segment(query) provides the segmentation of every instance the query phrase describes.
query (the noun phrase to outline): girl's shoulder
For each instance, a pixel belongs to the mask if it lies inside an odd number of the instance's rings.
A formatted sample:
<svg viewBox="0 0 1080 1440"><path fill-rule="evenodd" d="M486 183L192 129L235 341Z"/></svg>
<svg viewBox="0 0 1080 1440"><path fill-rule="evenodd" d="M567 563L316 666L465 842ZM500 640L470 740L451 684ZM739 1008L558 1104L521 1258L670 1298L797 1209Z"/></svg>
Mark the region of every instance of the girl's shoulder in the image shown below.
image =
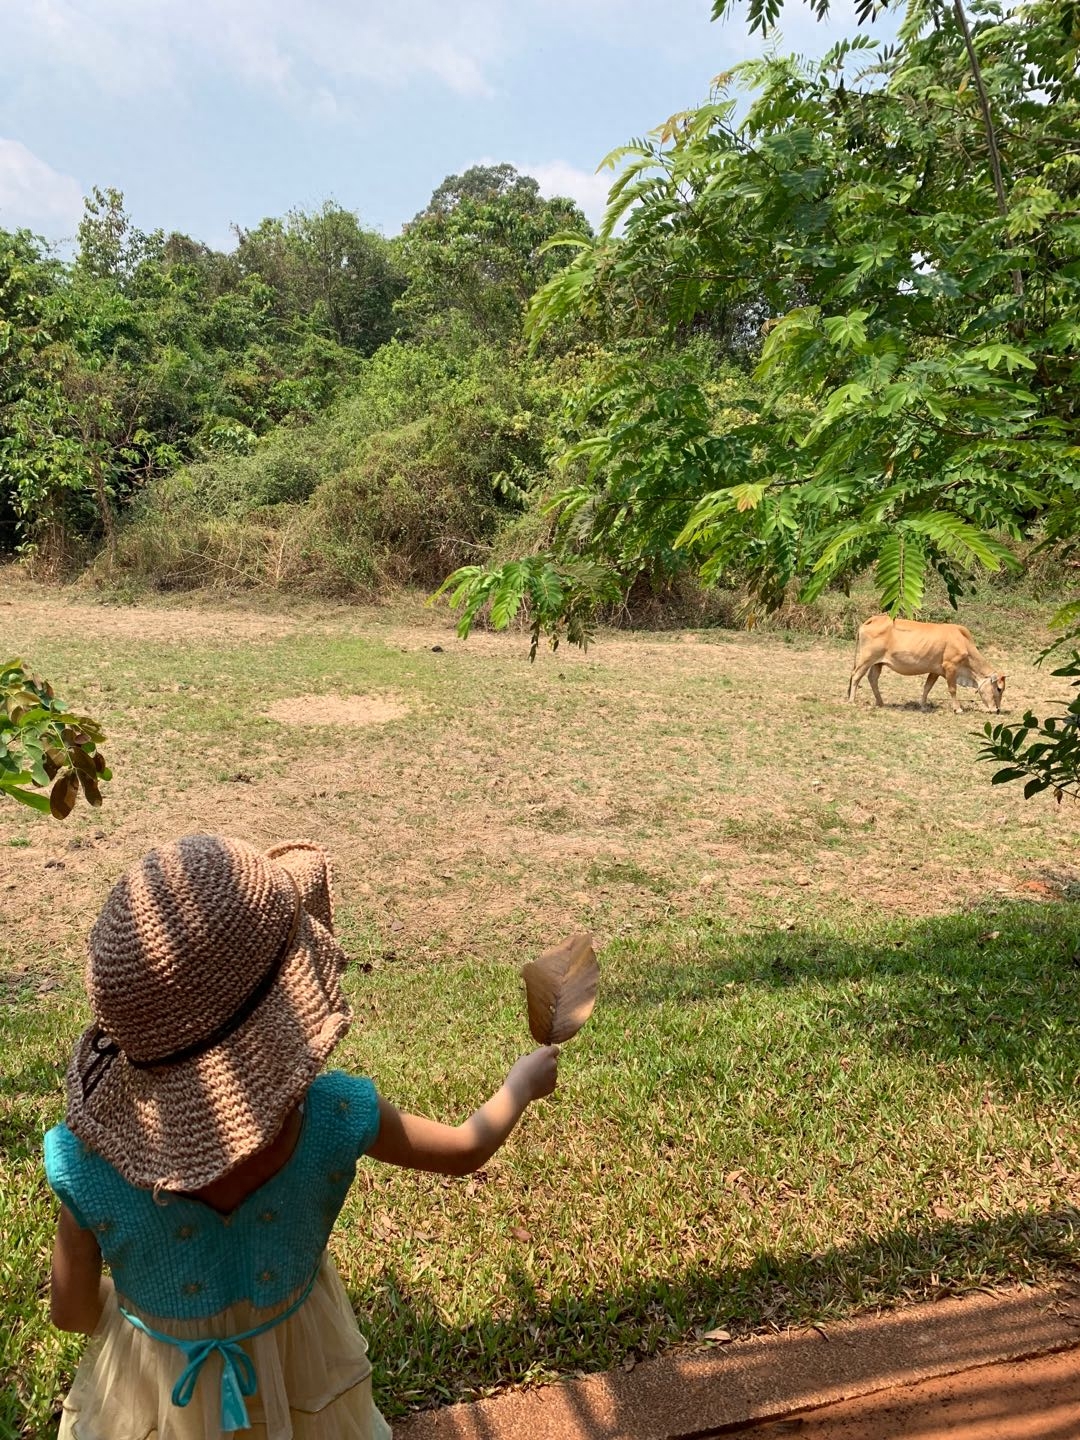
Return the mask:
<svg viewBox="0 0 1080 1440"><path fill-rule="evenodd" d="M322 1132L332 1132L337 1136L347 1137L357 1156L369 1149L379 1134L379 1097L374 1083L366 1077L350 1075L342 1071L332 1070L321 1073L312 1084L305 1098L306 1126Z"/></svg>
<svg viewBox="0 0 1080 1440"><path fill-rule="evenodd" d="M82 1228L89 1228L83 1214L88 1196L113 1188L115 1181L123 1182L111 1165L71 1132L65 1123L61 1123L51 1128L44 1136L44 1160L46 1175L50 1186Z"/></svg>
<svg viewBox="0 0 1080 1440"><path fill-rule="evenodd" d="M341 1170L367 1151L377 1138L379 1129L379 1097L372 1080L340 1071L321 1072L305 1095L305 1122L294 1158L283 1167L283 1179L291 1175L303 1186L313 1173L331 1162ZM107 1161L62 1123L47 1131L44 1138L44 1166L49 1185L83 1229L94 1228L89 1218L99 1213L131 1214L150 1199L150 1193L133 1186Z"/></svg>

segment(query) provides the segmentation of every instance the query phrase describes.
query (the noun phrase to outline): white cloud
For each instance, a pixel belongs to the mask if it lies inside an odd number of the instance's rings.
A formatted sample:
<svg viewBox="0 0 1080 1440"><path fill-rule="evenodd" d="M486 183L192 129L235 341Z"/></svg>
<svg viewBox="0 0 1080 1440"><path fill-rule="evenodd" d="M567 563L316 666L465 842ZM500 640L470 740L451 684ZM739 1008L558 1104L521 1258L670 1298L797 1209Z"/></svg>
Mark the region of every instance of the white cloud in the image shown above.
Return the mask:
<svg viewBox="0 0 1080 1440"><path fill-rule="evenodd" d="M608 169L599 173L581 169L561 159L540 164L516 166L521 172L532 176L538 181L542 193L548 197L563 196L574 200L594 226L598 226L606 208L608 191L615 177Z"/></svg>
<svg viewBox="0 0 1080 1440"><path fill-rule="evenodd" d="M56 71L79 72L90 85L121 97L196 95L193 86L214 72L307 106L324 119L334 109L343 117L373 95L432 81L464 99L493 96L502 67L528 46L537 30L564 43L594 45L627 35L653 32L652 49L669 57L695 45L703 51L702 88L707 84L710 63L715 70L762 48L761 36L749 36L741 3L723 25L708 24L708 0L666 0L665 24L655 29L656 0L393 0L175 0L2 0L4 43L27 74L35 62ZM816 25L805 0L788 0L780 25L789 44L820 53L839 31L851 29L855 0L833 0L833 11L825 25Z"/></svg>
<svg viewBox="0 0 1080 1440"><path fill-rule="evenodd" d="M66 239L73 235L82 213L82 189L74 178L56 171L17 140L0 137L0 228L10 229L27 228L42 233L50 240Z"/></svg>
<svg viewBox="0 0 1080 1440"><path fill-rule="evenodd" d="M338 100L363 98L363 90L398 86L423 78L433 78L463 97L491 94L490 70L505 51L503 0L398 0L392 5L342 0L84 0L5 0L5 31L24 57L81 68L96 85L117 94L186 89L194 60L224 70L246 82L326 109L328 94Z"/></svg>

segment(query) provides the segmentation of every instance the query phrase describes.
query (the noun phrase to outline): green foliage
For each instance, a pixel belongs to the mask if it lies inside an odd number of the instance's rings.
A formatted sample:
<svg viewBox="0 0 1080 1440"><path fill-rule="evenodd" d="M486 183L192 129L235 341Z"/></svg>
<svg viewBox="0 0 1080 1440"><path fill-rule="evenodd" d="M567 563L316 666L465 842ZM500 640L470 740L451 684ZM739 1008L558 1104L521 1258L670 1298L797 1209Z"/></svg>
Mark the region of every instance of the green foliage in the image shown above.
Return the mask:
<svg viewBox="0 0 1080 1440"><path fill-rule="evenodd" d="M328 201L312 215L295 209L284 220L266 219L254 230L238 232L237 263L241 272L260 280L272 290L271 311L284 326L303 316L311 330L367 356L372 353L394 333L393 306L404 285L394 265L389 242L373 232L364 230L355 215Z"/></svg>
<svg viewBox="0 0 1080 1440"><path fill-rule="evenodd" d="M310 423L353 381L363 360L389 338L394 328L393 303L402 286L385 239L361 228L355 216L330 204L311 215L296 212L240 234L236 253L225 256L183 236L143 235L130 224L119 192L95 190L88 200L74 263L60 264L32 236L0 234L0 518L7 510L17 534L7 537L46 566L77 536L114 547L118 519L148 482L188 460L251 453L258 437L283 422Z"/></svg>
<svg viewBox="0 0 1080 1440"><path fill-rule="evenodd" d="M479 346L463 357L394 341L363 362L351 394L306 428L279 427L245 454L221 454L150 483L118 535L115 550L98 561L95 574L114 585L143 584L168 590L210 585L226 588L269 588L369 596L403 584L436 586L451 569L489 547L504 520L521 512L547 475L546 444L560 395L558 366L550 380L544 367Z"/></svg>
<svg viewBox="0 0 1080 1440"><path fill-rule="evenodd" d="M544 243L567 226L589 229L570 200L544 200L535 181L504 164L447 177L402 240L389 242L332 202L236 231L236 250L222 254L184 235L137 230L118 191L95 189L88 199L73 262L59 262L34 236L0 234L0 549L21 552L45 575L69 568L100 546L99 573L171 587L231 574L238 584L373 585L393 577L438 582L434 555L451 566L488 543L501 515L518 512L547 468L544 450L557 401L544 380L545 365L521 358L521 317L532 291L564 263ZM392 564L386 546L406 546Z"/></svg>
<svg viewBox="0 0 1080 1440"><path fill-rule="evenodd" d="M404 324L414 336L425 338L470 335L484 342L507 344L518 341L526 305L538 286L553 276L565 261L545 247L554 236L570 230L587 237L590 227L577 206L567 198L544 200L534 179L518 174L510 165L474 167L461 176L449 176L434 192L428 207L407 226L397 248L397 258L409 282L396 307Z"/></svg>
<svg viewBox="0 0 1080 1440"><path fill-rule="evenodd" d="M414 217L414 223L434 215L450 215L463 202L484 205L505 201L524 210L540 208L543 203L538 183L533 177L520 174L513 165L503 163L494 165L474 165L461 175L449 175L437 186L424 210Z"/></svg>
<svg viewBox="0 0 1080 1440"><path fill-rule="evenodd" d="M66 495L79 495L87 486L85 458L66 428L64 377L70 365L72 317L60 285L60 267L45 258L31 235L0 232L0 495L17 525L31 521L40 532L61 524Z"/></svg>
<svg viewBox="0 0 1080 1440"><path fill-rule="evenodd" d="M616 574L593 561L577 558L561 559L550 553L532 556L493 567L468 566L459 568L440 587L433 600L447 592L451 606L462 611L457 633L466 637L483 607L490 607L490 621L495 630L505 630L523 607L528 613L531 632L530 659L535 659L542 634L548 633L553 651L563 636L584 650L593 636L597 609L617 601L622 589Z"/></svg>
<svg viewBox="0 0 1080 1440"><path fill-rule="evenodd" d="M986 743L979 752L979 758L1002 765L993 775L993 784L1000 784L1023 780L1025 799L1051 789L1059 803L1066 794L1076 797L1080 794L1080 696L1078 692L1062 714L1041 720L1029 709L1020 723L987 723L985 729ZM1055 677L1069 677L1074 690L1080 691L1080 651L1073 649L1068 659L1051 672ZM1067 625L1074 621L1080 607L1075 603L1063 608L1055 618L1059 625ZM1080 631L1073 629L1039 657L1040 664L1063 645L1078 638Z"/></svg>
<svg viewBox="0 0 1080 1440"><path fill-rule="evenodd" d="M57 819L65 819L75 806L81 790L90 806L101 806L100 784L112 776L98 747L106 739L100 725L89 717L73 713L55 697L51 684L31 674L20 659L12 659L0 665L0 794Z"/></svg>
<svg viewBox="0 0 1080 1440"><path fill-rule="evenodd" d="M764 314L755 373L757 392L741 423L712 419L698 374L674 379L660 367L628 380L583 443L593 457L587 482L566 493L562 553L618 558L624 576L670 548L687 550L706 581L737 576L774 607L795 588L805 601L872 568L883 608L909 615L920 607L929 571L937 571L954 603L979 572L1015 566L1009 546L1044 525L1059 539L1075 535L1080 513L1080 468L1074 430L1080 407L1080 164L1074 144L1080 121L1076 14L1054 2L1008 10L986 0L972 14L931 4L912 11L898 44L885 51L864 36L845 42L816 66L771 54L720 78L709 101L608 157L619 168L601 232L539 291L529 309L533 340L567 317L640 345L684 345L686 334L718 313ZM737 84L751 92L743 120L729 91ZM999 137L987 115L1005 117Z"/></svg>
<svg viewBox="0 0 1080 1440"><path fill-rule="evenodd" d="M557 466L562 482L541 502L559 561L581 567L577 605L588 605L590 615L624 597L636 586L661 592L700 565L709 551L700 539L733 524L743 533L744 514L763 498L749 478L758 401L758 388L742 372L720 363L710 340L704 338L673 350L651 344L629 344L620 351L583 358L570 380L571 392L556 433L564 445ZM447 582L463 614L463 634L490 594L513 595L503 588L503 566L463 568ZM748 545L742 563L748 574L768 562L769 546L782 550L789 532L783 508L768 501L762 509L760 532ZM711 508L696 510L690 523L686 514L702 491L702 477L730 462L734 484ZM562 624L542 606L535 610L527 590L520 597L532 618L543 614L542 628L557 636ZM597 588L587 603L584 588L595 583Z"/></svg>
<svg viewBox="0 0 1080 1440"><path fill-rule="evenodd" d="M102 188L95 186L84 202L84 213L78 228L78 247L76 267L81 275L121 285L132 280L141 264L159 259L164 247L164 236L159 230L149 237L135 227L125 211L123 193L112 187Z"/></svg>

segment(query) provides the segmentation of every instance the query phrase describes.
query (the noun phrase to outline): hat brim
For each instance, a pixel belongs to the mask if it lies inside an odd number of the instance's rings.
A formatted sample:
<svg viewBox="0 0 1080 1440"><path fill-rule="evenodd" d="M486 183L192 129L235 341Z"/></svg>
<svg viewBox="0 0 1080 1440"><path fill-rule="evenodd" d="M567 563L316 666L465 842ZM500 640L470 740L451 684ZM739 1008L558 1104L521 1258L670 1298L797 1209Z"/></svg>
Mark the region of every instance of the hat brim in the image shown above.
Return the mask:
<svg viewBox="0 0 1080 1440"><path fill-rule="evenodd" d="M94 1063L94 1026L83 1033L76 1045L67 1075L69 1129L138 1187L194 1191L214 1181L270 1143L350 1026L351 1011L340 984L347 959L318 911L332 924L332 899L326 855L315 845L282 846L269 855L293 875L304 903L294 942L268 995L236 1030L219 1044L192 1059L164 1067L136 1068L120 1053L111 1058L87 1096L82 1082Z"/></svg>
<svg viewBox="0 0 1080 1440"><path fill-rule="evenodd" d="M334 905L332 868L329 856L323 848L311 841L288 841L266 851L267 857L289 871L297 886L304 908L330 932L334 933Z"/></svg>

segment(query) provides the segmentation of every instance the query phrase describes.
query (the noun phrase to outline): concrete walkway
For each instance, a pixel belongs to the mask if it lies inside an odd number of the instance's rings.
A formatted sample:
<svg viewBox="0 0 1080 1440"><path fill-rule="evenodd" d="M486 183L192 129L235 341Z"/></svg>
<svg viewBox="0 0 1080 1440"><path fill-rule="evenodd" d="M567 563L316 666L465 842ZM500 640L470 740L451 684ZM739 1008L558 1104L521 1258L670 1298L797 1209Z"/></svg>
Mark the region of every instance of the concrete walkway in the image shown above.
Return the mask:
<svg viewBox="0 0 1080 1440"><path fill-rule="evenodd" d="M1070 1351L1080 1344L1080 1286L1062 1285L1050 1290L1019 1288L929 1303L870 1317L740 1341L702 1351L671 1353L637 1367L419 1414L394 1425L395 1440L679 1440L748 1433L762 1440L794 1435L832 1440L829 1406L890 1391L915 1402L914 1385L982 1370L988 1391L997 1389L999 1410L1004 1372L985 1368ZM982 1440L1080 1440L1080 1355L1077 1351L1037 1382L1063 1385L1055 1428L1029 1428L1039 1417L1017 1416L1015 1428L994 1430L933 1429L930 1420L906 1417L906 1429L834 1430L838 1440L891 1440L892 1435L930 1440L938 1434ZM1014 1405L1027 1406L1033 1397L1022 1365L1011 1378ZM940 1417L942 1395L928 1390L926 1404ZM1076 1411L1070 1417L1068 1386L1075 1383ZM980 1384L973 1375L967 1391L977 1399ZM849 1414L836 1421L855 1422L860 1416Z"/></svg>
<svg viewBox="0 0 1080 1440"><path fill-rule="evenodd" d="M723 1432L751 1440L1076 1440L1080 1435L1080 1350L1073 1349L1051 1355L989 1366L825 1407L802 1415Z"/></svg>

